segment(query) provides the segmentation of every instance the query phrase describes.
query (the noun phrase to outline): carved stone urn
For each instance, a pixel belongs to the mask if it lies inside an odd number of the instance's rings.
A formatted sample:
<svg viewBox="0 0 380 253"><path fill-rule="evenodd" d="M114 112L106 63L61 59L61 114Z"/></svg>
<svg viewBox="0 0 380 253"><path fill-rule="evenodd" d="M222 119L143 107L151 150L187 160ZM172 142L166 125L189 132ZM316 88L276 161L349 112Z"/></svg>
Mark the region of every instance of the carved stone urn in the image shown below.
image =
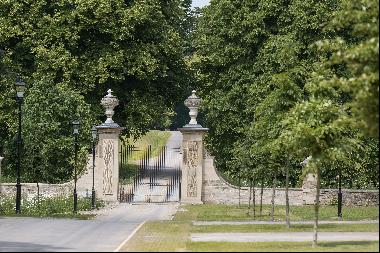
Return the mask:
<svg viewBox="0 0 380 253"><path fill-rule="evenodd" d="M189 123L185 126L183 127L203 127L197 123L198 110L202 103L202 99L197 96L195 90L193 90L192 93L192 95L188 97L189 98L185 100L185 106L189 108L190 112L189 111L189 115L191 119Z"/></svg>
<svg viewBox="0 0 380 253"><path fill-rule="evenodd" d="M106 110L105 114L107 117L107 119L104 124L114 124L114 122L112 118L115 113L114 110L115 107L119 105L119 101L116 97L112 95L112 91L110 88L107 92L109 93L103 98L102 97L101 104Z"/></svg>

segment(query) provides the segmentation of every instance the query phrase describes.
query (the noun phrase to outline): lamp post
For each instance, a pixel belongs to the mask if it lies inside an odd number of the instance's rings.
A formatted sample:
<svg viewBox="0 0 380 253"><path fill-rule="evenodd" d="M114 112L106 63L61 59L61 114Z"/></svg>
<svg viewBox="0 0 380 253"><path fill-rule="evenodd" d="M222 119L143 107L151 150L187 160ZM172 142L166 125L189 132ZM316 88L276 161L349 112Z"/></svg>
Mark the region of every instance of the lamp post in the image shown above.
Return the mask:
<svg viewBox="0 0 380 253"><path fill-rule="evenodd" d="M341 168L339 168L338 181L338 216L339 220L342 220L342 202L343 198L341 197L343 197L342 192L342 187L341 176L342 178L341 172Z"/></svg>
<svg viewBox="0 0 380 253"><path fill-rule="evenodd" d="M78 144L78 139L80 123L78 120L72 121L74 133L73 131L74 137L75 158L74 165L74 172L75 176L74 181L74 213L78 212L77 211L77 191L76 187L77 183L77 162Z"/></svg>
<svg viewBox="0 0 380 253"><path fill-rule="evenodd" d="M18 134L17 147L17 151L18 157L16 166L17 170L17 174L16 193L16 214L20 214L21 212L21 185L20 181L21 167L21 156L22 134L21 124L22 114L22 105L24 97L24 93L26 88L26 85L18 76L15 84L16 94L16 95L18 103Z"/></svg>
<svg viewBox="0 0 380 253"><path fill-rule="evenodd" d="M95 173L94 174L95 168L95 144L97 137L97 130L95 126L94 125L91 131L92 133L92 138L93 144L92 148L93 164L93 170L92 187L92 209L94 209L96 208L95 191L94 183Z"/></svg>

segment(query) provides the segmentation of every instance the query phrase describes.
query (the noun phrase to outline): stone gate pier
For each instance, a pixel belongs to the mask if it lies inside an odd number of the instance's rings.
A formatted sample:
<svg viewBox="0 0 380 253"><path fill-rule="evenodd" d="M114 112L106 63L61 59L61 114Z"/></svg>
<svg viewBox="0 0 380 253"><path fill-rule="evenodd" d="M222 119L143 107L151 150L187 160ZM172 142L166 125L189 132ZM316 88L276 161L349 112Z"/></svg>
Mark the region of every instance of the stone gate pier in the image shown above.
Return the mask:
<svg viewBox="0 0 380 253"><path fill-rule="evenodd" d="M183 154L182 169L181 199L181 203L203 204L202 197L203 192L204 170L204 152L203 137L208 131L208 129L203 127L197 123L198 108L200 107L202 100L196 96L196 91L193 91L191 96L185 101L185 105L191 110L189 114L191 118L190 122L182 128L178 129L183 134L182 150Z"/></svg>
<svg viewBox="0 0 380 253"><path fill-rule="evenodd" d="M119 104L119 100L114 96L112 94L112 90L108 90L108 94L102 99L101 103L106 110L107 120L102 124L96 127L98 134L98 142L96 150L95 165L95 179L96 177L95 188L97 198L101 199L108 202L114 202L118 201L119 166L119 152L120 142L119 138L123 128L113 121L112 117L114 114L114 108Z"/></svg>

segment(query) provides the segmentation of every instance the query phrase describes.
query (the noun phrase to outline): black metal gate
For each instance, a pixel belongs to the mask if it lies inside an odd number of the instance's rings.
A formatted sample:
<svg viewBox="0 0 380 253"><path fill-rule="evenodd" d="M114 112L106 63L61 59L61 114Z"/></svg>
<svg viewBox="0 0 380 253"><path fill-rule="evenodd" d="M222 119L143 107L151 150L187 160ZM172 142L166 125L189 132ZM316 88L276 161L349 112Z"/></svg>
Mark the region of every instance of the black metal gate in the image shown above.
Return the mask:
<svg viewBox="0 0 380 253"><path fill-rule="evenodd" d="M120 153L119 190L119 201L129 203L153 203L176 202L180 201L181 190L180 147L171 147L165 146L159 147L155 147L151 145L143 149L130 145L122 145Z"/></svg>

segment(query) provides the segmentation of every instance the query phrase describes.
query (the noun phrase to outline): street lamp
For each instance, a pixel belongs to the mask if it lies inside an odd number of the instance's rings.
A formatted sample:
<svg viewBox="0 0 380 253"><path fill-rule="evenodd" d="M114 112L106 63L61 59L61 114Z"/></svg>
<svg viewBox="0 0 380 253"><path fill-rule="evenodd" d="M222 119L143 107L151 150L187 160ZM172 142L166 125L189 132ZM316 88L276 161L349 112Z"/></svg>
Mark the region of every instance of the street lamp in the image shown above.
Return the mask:
<svg viewBox="0 0 380 253"><path fill-rule="evenodd" d="M94 125L91 131L92 133L92 142L93 146L92 147L93 165L93 174L92 191L92 209L95 209L96 207L95 193L94 182L95 174L94 176L95 164L95 144L97 137L97 130L95 126Z"/></svg>
<svg viewBox="0 0 380 253"><path fill-rule="evenodd" d="M339 220L342 220L342 202L343 198L342 191L342 183L341 179L342 177L341 172L341 168L339 168L338 181L338 216Z"/></svg>
<svg viewBox="0 0 380 253"><path fill-rule="evenodd" d="M76 187L77 183L77 162L78 144L78 139L80 123L78 120L76 120L72 122L73 128L74 140L75 154L74 175L75 173L74 186L74 213L78 212L77 211L77 191Z"/></svg>
<svg viewBox="0 0 380 253"><path fill-rule="evenodd" d="M17 168L17 173L16 194L16 214L20 214L21 212L21 186L20 182L21 166L21 156L22 134L21 126L22 110L22 105L24 97L24 93L26 89L26 84L18 77L17 77L15 85L16 95L18 103L19 108L18 113L19 124L18 125L18 134L17 149L18 157L16 166Z"/></svg>

